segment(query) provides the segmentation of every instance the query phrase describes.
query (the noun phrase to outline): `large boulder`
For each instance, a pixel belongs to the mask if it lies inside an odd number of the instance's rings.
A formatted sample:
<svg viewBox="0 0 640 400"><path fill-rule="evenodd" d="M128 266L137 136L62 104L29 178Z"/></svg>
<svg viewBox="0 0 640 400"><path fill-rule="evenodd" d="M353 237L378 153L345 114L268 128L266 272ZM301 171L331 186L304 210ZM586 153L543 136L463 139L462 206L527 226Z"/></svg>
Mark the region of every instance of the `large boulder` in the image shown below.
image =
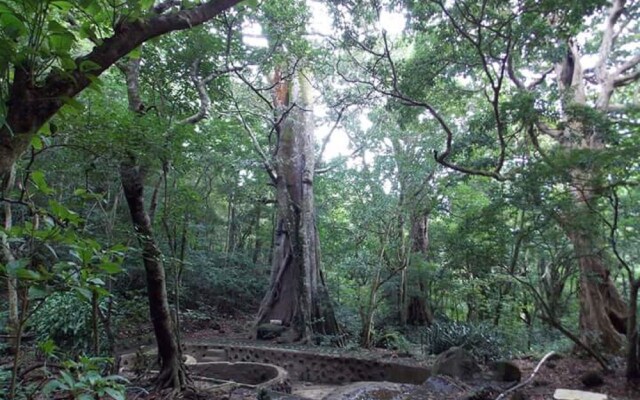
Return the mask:
<svg viewBox="0 0 640 400"><path fill-rule="evenodd" d="M445 375L464 380L472 379L475 375L481 371L479 366L472 355L461 347L452 347L451 348L440 354L436 359L432 369L432 375Z"/></svg>
<svg viewBox="0 0 640 400"><path fill-rule="evenodd" d="M413 390L415 385L402 384L387 382L356 382L341 387L325 396L322 400L402 400L407 398L407 394Z"/></svg>

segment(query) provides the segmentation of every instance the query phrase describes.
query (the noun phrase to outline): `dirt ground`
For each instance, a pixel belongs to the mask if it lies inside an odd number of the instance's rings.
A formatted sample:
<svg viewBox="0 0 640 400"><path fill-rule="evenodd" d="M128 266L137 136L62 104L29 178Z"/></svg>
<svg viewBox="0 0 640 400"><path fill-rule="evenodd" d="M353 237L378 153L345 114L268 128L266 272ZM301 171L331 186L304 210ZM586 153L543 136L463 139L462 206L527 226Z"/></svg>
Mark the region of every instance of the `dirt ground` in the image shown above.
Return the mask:
<svg viewBox="0 0 640 400"><path fill-rule="evenodd" d="M560 358L548 360L538 372L532 382L519 391L529 400L543 400L552 399L555 389L560 388L589 391L608 395L610 399L619 400L640 400L640 385L631 385L627 383L624 372L624 359L614 360L614 371L606 374L601 372L599 364L591 359L579 357L573 354L562 354ZM253 321L249 319L226 319L216 323L215 329L194 329L184 335L184 340L201 341L235 341L248 342ZM399 358L395 352L383 349L374 349L366 351L356 351L359 357L366 356L377 359L388 359L397 362L424 365L429 365L434 359L419 356L415 358ZM532 357L527 357L513 360L520 367L524 381L529 377L540 360ZM316 385L302 382L296 385L298 393L303 396L312 394L308 397L316 397L318 393L326 393L328 388L323 385ZM590 372L599 372L603 379L603 384L587 388L581 381L582 376ZM314 351L325 352L326 350L316 347L310 346L305 348L306 351Z"/></svg>
<svg viewBox="0 0 640 400"><path fill-rule="evenodd" d="M533 381L520 390L526 400L543 400L552 399L555 389L560 388L591 391L608 395L612 400L640 400L640 385L628 385L624 373L624 360L620 359L615 362L613 373L601 374L603 383L594 387L586 388L580 379L587 373L601 370L595 361L570 354L563 354L560 358L549 360L541 368ZM229 318L220 318L216 322L192 324L187 322L183 326L182 340L194 342L225 342L260 345L280 346L274 343L255 342L250 338L253 321L249 318ZM419 365L430 365L434 358L417 354L413 357L401 357L393 351L382 349L345 351L347 350L312 346L288 345L290 347L321 353L334 352L346 355L356 355L360 357ZM294 393L300 396L319 399L332 390L336 386L304 382L294 382ZM146 393L142 391L132 391L127 394L127 400L152 400L173 397L170 393ZM529 357L512 360L521 368L523 380L528 378L539 361L537 358ZM221 399L226 397L213 396L209 393L180 394L179 398L192 399ZM145 386L144 383L135 383L139 386Z"/></svg>

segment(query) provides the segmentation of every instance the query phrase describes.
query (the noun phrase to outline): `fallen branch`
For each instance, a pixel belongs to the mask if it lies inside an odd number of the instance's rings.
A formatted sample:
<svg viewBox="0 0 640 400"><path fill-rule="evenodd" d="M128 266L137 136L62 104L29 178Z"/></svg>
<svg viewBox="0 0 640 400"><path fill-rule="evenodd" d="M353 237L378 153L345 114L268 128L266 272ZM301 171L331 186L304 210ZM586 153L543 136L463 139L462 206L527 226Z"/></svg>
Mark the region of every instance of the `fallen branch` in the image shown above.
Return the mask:
<svg viewBox="0 0 640 400"><path fill-rule="evenodd" d="M506 395L519 389L525 386L531 382L534 378L543 364L552 356L556 354L553 350L544 356L537 365L528 379L508 389L499 395L495 400L500 400L504 399Z"/></svg>

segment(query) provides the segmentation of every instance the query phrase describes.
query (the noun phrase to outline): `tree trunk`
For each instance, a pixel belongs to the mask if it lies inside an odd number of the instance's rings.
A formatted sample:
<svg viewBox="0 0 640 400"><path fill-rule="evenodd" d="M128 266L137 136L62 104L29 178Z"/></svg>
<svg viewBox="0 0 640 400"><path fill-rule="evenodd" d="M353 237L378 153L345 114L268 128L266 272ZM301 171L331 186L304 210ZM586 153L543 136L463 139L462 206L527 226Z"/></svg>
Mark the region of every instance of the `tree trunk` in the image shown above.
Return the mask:
<svg viewBox="0 0 640 400"><path fill-rule="evenodd" d="M611 278L610 273L605 263L604 250L599 248L595 245L590 232L582 232L578 229L569 229L567 234L574 247L580 270L580 316L579 321L582 340L590 345L600 349L614 353L618 352L623 348L624 342L623 337L626 333L628 310L627 306L620 296Z"/></svg>
<svg viewBox="0 0 640 400"><path fill-rule="evenodd" d="M18 293L18 281L16 277L7 276L6 280L7 292L8 314L7 333L9 336L9 345L10 349L18 358L19 350L19 345L17 340L20 321ZM5 232L0 233L0 263L7 265L11 262L15 261L6 233L11 229L13 224L11 203L5 201L4 206L4 213L3 228ZM15 168L11 166L2 184L2 191L3 197L9 197L9 192L13 189L15 178ZM0 175L0 182L2 178Z"/></svg>
<svg viewBox="0 0 640 400"><path fill-rule="evenodd" d="M253 229L254 237L254 243L252 255L252 264L255 266L258 262L260 257L262 246L262 239L260 233L260 224L262 213L262 203L257 203L255 211L255 217Z"/></svg>
<svg viewBox="0 0 640 400"><path fill-rule="evenodd" d="M411 279L415 286L409 290L409 298L407 306L407 318L406 322L411 325L430 325L433 321L433 316L430 308L427 303L425 289L425 285L422 275L416 279ZM424 262L428 252L428 227L429 223L428 214L425 213L421 215L415 215L412 221L411 233L412 249L414 256L420 257Z"/></svg>
<svg viewBox="0 0 640 400"><path fill-rule="evenodd" d="M595 178L599 172L596 167L585 162L586 166L577 166L570 171L570 188L574 201L574 209L564 211L558 218L563 229L572 244L577 258L580 271L580 329L582 341L593 348L617 354L623 347L629 308L622 299L610 276L603 249L598 243L597 236L600 228L597 224L599 217L593 209L599 194ZM584 79L584 74L580 60L581 55L577 46L573 41L569 41L567 54L563 63L557 67L558 86L563 93L564 129L558 139L560 144L566 153L590 151L597 152L605 147L600 129L591 128L570 110L587 107ZM601 93L596 103L596 110L605 112L612 93ZM603 86L609 80L606 73L599 70L598 74ZM603 61L608 54L601 54Z"/></svg>
<svg viewBox="0 0 640 400"><path fill-rule="evenodd" d="M640 364L638 342L637 312L638 292L640 288L640 282L630 277L630 304L629 317L627 329L628 346L627 353L627 363L626 376L629 381L636 381L640 380Z"/></svg>
<svg viewBox="0 0 640 400"><path fill-rule="evenodd" d="M144 206L144 174L140 167L130 162L122 162L120 169L120 175L124 192L129 208L134 229L141 247L147 282L147 288L150 314L158 349L161 364L157 382L159 388L171 387L176 388L185 388L187 381L186 375L181 360L180 353L174 335L166 288L165 272L161 259L161 253L155 241L150 220Z"/></svg>
<svg viewBox="0 0 640 400"><path fill-rule="evenodd" d="M277 126L278 146L275 156L276 188L276 225L270 286L261 304L258 314L258 326L276 319L289 331L288 338L295 341L310 338L312 333L324 335L339 335L339 329L320 268L320 250L318 233L315 221L313 182L315 164L311 89L304 75L298 71L288 83L276 77L276 109L280 115L287 114Z"/></svg>

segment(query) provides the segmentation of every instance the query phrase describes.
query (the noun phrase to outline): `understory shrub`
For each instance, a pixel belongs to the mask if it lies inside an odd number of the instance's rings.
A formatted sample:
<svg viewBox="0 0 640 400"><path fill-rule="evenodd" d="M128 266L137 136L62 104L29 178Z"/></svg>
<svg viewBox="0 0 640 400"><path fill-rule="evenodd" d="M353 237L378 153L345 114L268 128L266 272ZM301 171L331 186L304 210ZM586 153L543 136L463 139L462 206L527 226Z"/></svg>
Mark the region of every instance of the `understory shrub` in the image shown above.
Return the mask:
<svg viewBox="0 0 640 400"><path fill-rule="evenodd" d="M63 368L59 370L57 374L52 376L41 392L50 398L61 396L65 398L82 399L102 399L125 400L126 383L129 383L126 379L119 375L109 375L108 372L111 368L112 364L112 360L107 358L98 357L94 358L88 357L80 357L78 361L67 360L62 363Z"/></svg>
<svg viewBox="0 0 640 400"><path fill-rule="evenodd" d="M63 352L71 354L78 354L91 352L93 335L92 330L92 311L89 303L79 298L77 294L72 292L58 292L49 296L33 315L30 321L37 341L41 343L50 340ZM101 340L102 344L106 340Z"/></svg>
<svg viewBox="0 0 640 400"><path fill-rule="evenodd" d="M484 362L504 358L509 358L512 354L512 350L508 345L505 335L495 327L487 324L476 324L450 321L442 322L435 321L431 326L424 329L422 338L423 352L431 354L439 354L454 346L464 348L475 356L478 360Z"/></svg>
<svg viewBox="0 0 640 400"><path fill-rule="evenodd" d="M268 285L269 270L263 266L255 265L241 257L235 257L227 259L213 255L208 259L202 260L203 264L196 266L189 266L183 276L181 295L182 309L197 309L204 305L216 308L219 313L229 314L233 315L239 312L256 312Z"/></svg>

